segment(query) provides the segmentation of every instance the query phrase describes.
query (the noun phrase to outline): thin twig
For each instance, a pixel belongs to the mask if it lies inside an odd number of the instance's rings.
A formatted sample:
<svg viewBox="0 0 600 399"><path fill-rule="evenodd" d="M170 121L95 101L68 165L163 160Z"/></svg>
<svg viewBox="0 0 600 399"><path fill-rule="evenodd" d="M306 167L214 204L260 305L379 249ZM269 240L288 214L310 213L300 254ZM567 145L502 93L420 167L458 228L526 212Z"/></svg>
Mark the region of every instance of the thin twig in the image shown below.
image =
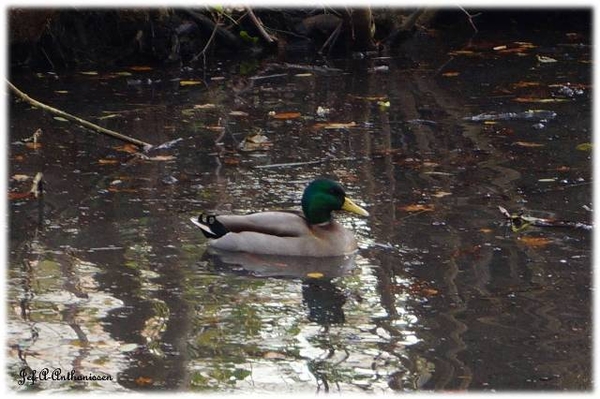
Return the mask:
<svg viewBox="0 0 600 399"><path fill-rule="evenodd" d="M478 16L482 14L481 13L473 14L471 14L461 6L460 5L458 6L467 16L468 20L470 24L474 30L475 33L478 33L478 30L473 21L473 17L474 18Z"/></svg>
<svg viewBox="0 0 600 399"><path fill-rule="evenodd" d="M253 22L257 28L259 32L268 43L272 43L276 40L266 32L263 25L259 19L256 16L253 11L250 7L245 8L247 9L248 14Z"/></svg>
<svg viewBox="0 0 600 399"><path fill-rule="evenodd" d="M208 40L202 51L193 57L192 61L194 62L198 59L200 55L202 55L204 60L204 65L206 62L205 53L214 39L215 36L219 27L220 21L220 20L215 23L214 28L212 31L211 35Z"/></svg>
<svg viewBox="0 0 600 399"><path fill-rule="evenodd" d="M95 131L112 137L135 145L141 147L145 150L152 148L152 144L136 139L102 127L65 112L42 103L30 97L20 90L7 80L5 80L9 87L17 96L35 107L41 108L43 110L80 124L81 125Z"/></svg>

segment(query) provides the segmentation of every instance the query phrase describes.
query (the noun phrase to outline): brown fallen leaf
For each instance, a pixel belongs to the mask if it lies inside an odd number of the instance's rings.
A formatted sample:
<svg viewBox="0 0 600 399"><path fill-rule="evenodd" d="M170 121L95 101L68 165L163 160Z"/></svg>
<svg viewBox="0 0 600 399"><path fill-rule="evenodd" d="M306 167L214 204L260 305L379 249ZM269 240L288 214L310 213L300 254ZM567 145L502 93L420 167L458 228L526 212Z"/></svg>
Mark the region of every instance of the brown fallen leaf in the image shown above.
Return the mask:
<svg viewBox="0 0 600 399"><path fill-rule="evenodd" d="M113 149L117 150L117 151L129 153L131 154L138 153L138 147L132 144L123 144L125 145L113 147Z"/></svg>
<svg viewBox="0 0 600 399"><path fill-rule="evenodd" d="M136 385L141 386L145 386L152 385L153 383L153 378L141 376L135 379L135 381Z"/></svg>
<svg viewBox="0 0 600 399"><path fill-rule="evenodd" d="M33 196L34 195L30 192L9 192L8 194L9 200L14 200L28 198Z"/></svg>
<svg viewBox="0 0 600 399"><path fill-rule="evenodd" d="M271 116L275 119L286 120L291 119L295 119L300 117L302 113L298 112L284 112L280 113L277 113Z"/></svg>
<svg viewBox="0 0 600 399"><path fill-rule="evenodd" d="M541 83L540 82L526 81L518 81L520 82L513 83L511 86L514 88L523 88L536 87L541 85Z"/></svg>
<svg viewBox="0 0 600 399"><path fill-rule="evenodd" d="M109 186L107 189L107 191L111 192L115 192L115 193L119 192L132 193L137 193L138 191L137 189L129 188L122 188L113 186Z"/></svg>
<svg viewBox="0 0 600 399"><path fill-rule="evenodd" d="M172 155L156 155L158 156L148 157L144 158L144 160L153 161L170 161L176 159L176 157Z"/></svg>
<svg viewBox="0 0 600 399"><path fill-rule="evenodd" d="M38 142L29 142L25 143L25 145L27 148L36 150L42 147L42 144Z"/></svg>
<svg viewBox="0 0 600 399"><path fill-rule="evenodd" d="M430 212L434 210L434 208L435 208L433 204L412 204L408 205L399 207L399 209L408 212Z"/></svg>
<svg viewBox="0 0 600 399"><path fill-rule="evenodd" d="M132 66L128 69L135 71L151 71L153 68L149 66Z"/></svg>
<svg viewBox="0 0 600 399"><path fill-rule="evenodd" d="M482 228L478 230L480 231L479 232L486 234L492 233L493 230L488 228Z"/></svg>
<svg viewBox="0 0 600 399"><path fill-rule="evenodd" d="M312 129L316 130L324 128L325 129L343 129L347 128L356 127L357 126L356 122L342 123L334 122L330 122L332 123L318 123L312 126Z"/></svg>
<svg viewBox="0 0 600 399"><path fill-rule="evenodd" d="M119 163L119 161L115 159L99 159L98 162L100 165L104 165L117 164Z"/></svg>
<svg viewBox="0 0 600 399"><path fill-rule="evenodd" d="M525 237L520 237L519 240L520 241L527 246L536 248L541 247L547 246L549 244L553 241L549 239L544 237L533 237L523 236Z"/></svg>

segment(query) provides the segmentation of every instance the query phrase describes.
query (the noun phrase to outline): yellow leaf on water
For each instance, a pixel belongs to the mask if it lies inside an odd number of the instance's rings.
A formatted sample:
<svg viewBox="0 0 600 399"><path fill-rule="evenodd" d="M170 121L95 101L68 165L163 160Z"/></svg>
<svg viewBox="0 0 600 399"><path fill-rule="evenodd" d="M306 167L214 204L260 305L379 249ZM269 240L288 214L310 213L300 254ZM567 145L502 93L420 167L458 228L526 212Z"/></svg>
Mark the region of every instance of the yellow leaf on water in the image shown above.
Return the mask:
<svg viewBox="0 0 600 399"><path fill-rule="evenodd" d="M183 80L179 82L180 86L184 87L187 86L192 86L204 84L203 83L202 81L188 80Z"/></svg>
<svg viewBox="0 0 600 399"><path fill-rule="evenodd" d="M324 277L324 274L320 272L310 272L306 274L306 277L313 278L320 278Z"/></svg>
<svg viewBox="0 0 600 399"><path fill-rule="evenodd" d="M531 142L518 141L513 143L513 144L516 145L523 147L533 148L542 147L544 146L544 144L536 143Z"/></svg>
<svg viewBox="0 0 600 399"><path fill-rule="evenodd" d="M576 146L576 149L580 151L591 151L593 147L592 143L586 142L587 143L582 143Z"/></svg>

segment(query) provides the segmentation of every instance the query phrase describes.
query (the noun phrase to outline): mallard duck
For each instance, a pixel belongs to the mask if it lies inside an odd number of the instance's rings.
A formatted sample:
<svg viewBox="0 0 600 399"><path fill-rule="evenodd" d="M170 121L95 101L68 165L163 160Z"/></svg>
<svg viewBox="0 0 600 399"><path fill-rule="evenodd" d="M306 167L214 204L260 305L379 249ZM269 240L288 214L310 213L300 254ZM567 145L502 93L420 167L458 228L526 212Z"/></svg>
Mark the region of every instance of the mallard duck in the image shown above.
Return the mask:
<svg viewBox="0 0 600 399"><path fill-rule="evenodd" d="M209 246L218 250L247 252L249 253L275 255L321 257L340 256L352 253L357 249L356 240L351 232L332 219L332 211L343 210L363 216L369 216L368 212L346 197L344 190L340 184L328 179L320 178L311 182L304 191L301 202L303 214L291 211L271 211L255 213L247 215L211 215L203 214L190 220L200 228L205 236L210 239Z"/></svg>

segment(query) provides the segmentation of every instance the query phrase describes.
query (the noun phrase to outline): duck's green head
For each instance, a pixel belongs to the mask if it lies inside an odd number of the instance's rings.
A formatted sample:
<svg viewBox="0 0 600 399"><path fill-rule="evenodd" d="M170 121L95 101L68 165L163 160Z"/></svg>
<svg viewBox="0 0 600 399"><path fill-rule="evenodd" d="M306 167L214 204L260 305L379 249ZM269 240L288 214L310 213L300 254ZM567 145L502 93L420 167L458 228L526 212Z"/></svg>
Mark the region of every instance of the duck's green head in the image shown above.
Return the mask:
<svg viewBox="0 0 600 399"><path fill-rule="evenodd" d="M344 190L340 184L331 180L321 178L311 182L304 191L302 199L302 208L305 216L310 224L319 224L331 221L331 212L337 210L343 210L363 216L368 216L369 214L366 210L356 204L350 199L346 197Z"/></svg>

